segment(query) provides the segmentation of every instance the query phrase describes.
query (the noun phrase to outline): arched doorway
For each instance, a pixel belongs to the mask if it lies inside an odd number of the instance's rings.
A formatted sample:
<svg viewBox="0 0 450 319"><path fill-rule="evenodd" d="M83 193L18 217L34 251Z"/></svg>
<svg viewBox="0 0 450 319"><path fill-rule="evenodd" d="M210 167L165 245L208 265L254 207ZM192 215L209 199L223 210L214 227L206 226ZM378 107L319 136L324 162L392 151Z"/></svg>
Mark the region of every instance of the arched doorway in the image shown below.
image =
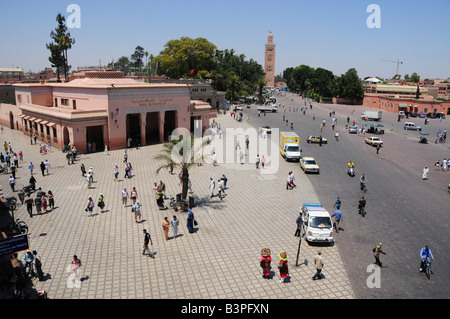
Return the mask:
<svg viewBox="0 0 450 319"><path fill-rule="evenodd" d="M70 142L70 138L68 128L64 126L63 131L63 141L64 145L68 145Z"/></svg>
<svg viewBox="0 0 450 319"><path fill-rule="evenodd" d="M15 128L14 123L14 117L12 112L10 110L9 118L10 116L10 128L13 129Z"/></svg>

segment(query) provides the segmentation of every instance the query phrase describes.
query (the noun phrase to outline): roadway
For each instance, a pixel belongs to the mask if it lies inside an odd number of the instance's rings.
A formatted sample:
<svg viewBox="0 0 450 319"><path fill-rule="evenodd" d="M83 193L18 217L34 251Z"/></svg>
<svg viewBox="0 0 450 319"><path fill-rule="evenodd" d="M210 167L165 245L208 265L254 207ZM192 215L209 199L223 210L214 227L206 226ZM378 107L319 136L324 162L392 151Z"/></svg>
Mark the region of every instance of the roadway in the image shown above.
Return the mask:
<svg viewBox="0 0 450 319"><path fill-rule="evenodd" d="M450 196L446 189L450 181L450 172L435 171L433 165L437 159L450 158L450 153L446 144L434 144L435 131L449 127L449 119L431 119L429 125L423 126L424 119L414 118L407 120L422 126L430 135L431 144L418 144L419 133L414 131L403 131L405 119L398 123L396 114L384 112L382 122L385 126L385 134L380 136L384 143L378 155L375 148L364 143L364 137L349 133L345 128L346 117L360 125L364 122L358 116L366 109L359 106L336 105L312 103L312 110L308 107L305 115L300 110L303 100L297 95L287 93L286 97L277 97L277 104L284 104L277 113L268 113L258 118L255 104L250 109L244 108L244 119L249 115L252 126L268 125L281 131L290 130L283 122L283 115L294 124L294 130L301 138L302 155L315 157L321 169L320 175L310 175L309 178L322 204L332 213L334 201L340 196L345 221L340 225L344 230L335 235L337 245L353 287L358 298L450 298L450 289L448 285L450 278L449 262L450 257L448 253ZM381 288L368 288L367 281L373 271L367 268L375 262L371 251L379 242L383 242L383 249L389 255L381 255L382 268L380 274ZM420 261L418 252L426 243L431 249L435 258L431 280L418 271ZM319 133L319 126L324 118L327 124L321 135L327 138L329 143L322 145L306 143L307 135ZM340 132L339 142L335 140L331 124L330 111L334 111L339 124L334 128ZM364 195L359 189L359 178L363 172L368 177L368 191ZM363 194L367 200L365 218L358 214L357 204ZM355 178L346 175L346 164L351 160L355 163ZM422 181L422 170L425 164L430 168L427 181ZM292 163L295 174L304 174L297 163ZM300 108L298 112L289 112L289 106ZM313 113L317 119L312 119Z"/></svg>

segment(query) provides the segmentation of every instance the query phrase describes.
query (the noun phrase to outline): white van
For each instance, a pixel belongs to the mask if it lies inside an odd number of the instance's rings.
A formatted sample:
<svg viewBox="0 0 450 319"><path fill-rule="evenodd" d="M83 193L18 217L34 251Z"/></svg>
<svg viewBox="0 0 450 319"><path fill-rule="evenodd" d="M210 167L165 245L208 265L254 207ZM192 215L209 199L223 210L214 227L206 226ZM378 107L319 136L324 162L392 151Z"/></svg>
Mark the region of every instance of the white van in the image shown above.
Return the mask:
<svg viewBox="0 0 450 319"><path fill-rule="evenodd" d="M333 242L334 239L333 234L333 227L331 217L328 211L319 203L306 203L302 205L303 219L303 227L305 239L310 242Z"/></svg>

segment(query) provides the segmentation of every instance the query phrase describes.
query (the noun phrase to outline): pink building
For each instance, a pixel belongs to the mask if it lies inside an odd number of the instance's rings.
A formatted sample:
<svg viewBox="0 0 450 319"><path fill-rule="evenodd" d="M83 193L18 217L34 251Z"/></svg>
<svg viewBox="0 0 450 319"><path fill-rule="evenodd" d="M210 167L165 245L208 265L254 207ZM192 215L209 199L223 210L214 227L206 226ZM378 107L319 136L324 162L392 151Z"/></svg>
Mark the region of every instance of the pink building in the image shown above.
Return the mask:
<svg viewBox="0 0 450 319"><path fill-rule="evenodd" d="M69 144L75 145L80 152L86 152L90 143L96 151L103 150L105 145L110 149L120 149L128 146L143 145L164 142L175 128L193 129L194 119L200 120L202 126L208 128L211 108L206 102L190 100L189 86L184 84L150 84L122 77L122 72L107 72L85 72L84 78L71 81L67 83L26 83L15 84L16 103L19 110L15 126L26 134L36 134L40 140L51 141L53 145L61 146ZM14 116L12 110L10 116Z"/></svg>

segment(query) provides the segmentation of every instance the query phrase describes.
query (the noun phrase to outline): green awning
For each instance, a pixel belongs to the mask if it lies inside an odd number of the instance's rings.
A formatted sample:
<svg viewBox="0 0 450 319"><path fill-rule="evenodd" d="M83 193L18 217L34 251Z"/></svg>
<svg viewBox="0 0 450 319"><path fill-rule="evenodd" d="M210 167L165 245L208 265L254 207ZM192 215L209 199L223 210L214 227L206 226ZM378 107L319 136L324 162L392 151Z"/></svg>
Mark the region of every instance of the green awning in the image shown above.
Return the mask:
<svg viewBox="0 0 450 319"><path fill-rule="evenodd" d="M406 104L399 104L399 107L406 108L409 106Z"/></svg>

